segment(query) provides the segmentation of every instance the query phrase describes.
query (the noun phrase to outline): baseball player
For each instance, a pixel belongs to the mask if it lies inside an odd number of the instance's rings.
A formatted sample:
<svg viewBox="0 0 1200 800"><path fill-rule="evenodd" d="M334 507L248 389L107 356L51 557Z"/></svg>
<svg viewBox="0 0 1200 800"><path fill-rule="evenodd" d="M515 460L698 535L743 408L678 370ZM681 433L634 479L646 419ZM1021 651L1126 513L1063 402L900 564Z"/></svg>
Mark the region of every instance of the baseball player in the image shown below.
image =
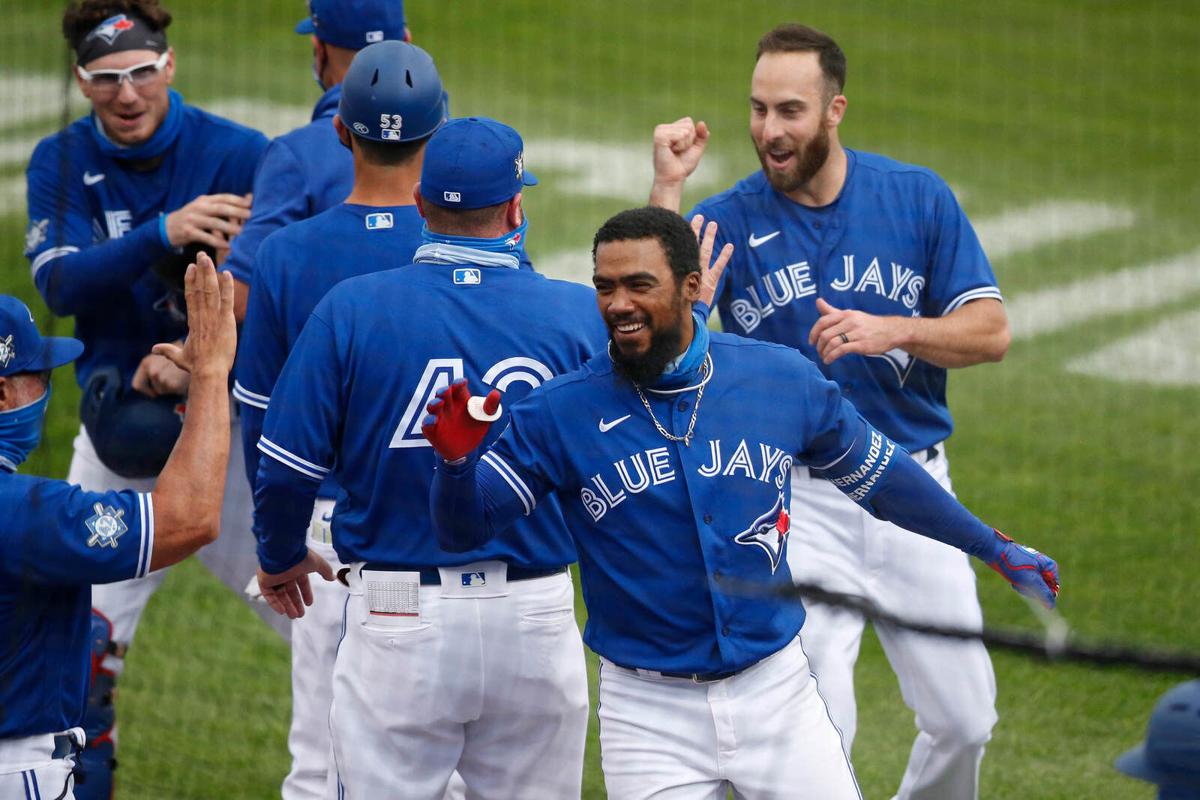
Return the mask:
<svg viewBox="0 0 1200 800"><path fill-rule="evenodd" d="M228 373L233 361L236 339L231 278L220 281L210 260L203 256L186 277L188 334L185 346L160 345L154 350L191 375L189 409L177 445L152 490L88 491L64 481L13 474L39 441L50 392L50 370L77 358L86 347L79 339L40 337L29 309L16 298L0 295L0 506L5 520L0 540L0 718L0 797L33 799L96 796L91 772L77 795L72 790L76 754L85 743L84 716L92 663L105 656L108 629L95 625L90 611L92 584L142 577L176 562L217 538L229 440Z"/></svg>
<svg viewBox="0 0 1200 800"><path fill-rule="evenodd" d="M585 640L601 657L599 711L604 773L610 798L710 798L719 797L858 798L856 780L813 680L798 635L806 614L803 607L747 592L746 585L785 586L792 463L806 464L870 513L978 556L1023 591L1053 607L1058 588L1055 562L1014 542L976 519L891 439L864 420L812 363L790 348L710 331L689 309L701 290L695 241L681 217L654 207L621 212L596 234L594 249L596 298L611 339L607 350L576 371L548 382L511 407L506 431L480 456L475 451L498 412L498 393L471 399L465 382L455 383L431 404L422 430L443 458L433 482L431 508L441 547L451 552L474 551L556 495L579 552L583 593L589 612Z"/></svg>
<svg viewBox="0 0 1200 800"><path fill-rule="evenodd" d="M519 269L518 251L526 229L521 190L537 181L524 167L522 140L515 130L491 119L464 118L443 124L427 144L416 201L426 224L412 266L343 280L316 306L277 379L264 423L255 497L263 594L279 612L298 617L311 599L308 572L332 574L326 561L306 544L310 508L326 476L341 487L332 519L333 544L351 589L336 657L330 725L339 787L349 797L440 798L454 769L466 780L468 797L565 799L580 796L587 713L586 678L567 565L576 559L556 502L546 503L508 535L474 551L451 556L438 550L428 513L430 450L419 429L425 406L447 383L466 374L514 399L581 362L605 341L589 289Z"/></svg>
<svg viewBox="0 0 1200 800"><path fill-rule="evenodd" d="M1156 784L1158 788L1157 800L1200 800L1200 679L1174 686L1159 699L1149 720L1145 741L1120 756L1116 761L1116 768L1126 775Z"/></svg>
<svg viewBox="0 0 1200 800"><path fill-rule="evenodd" d="M273 140L262 157L254 178L252 212L242 231L230 248L230 255L221 267L232 273L236 281L239 321L244 318L259 246L273 232L289 224L313 216L342 202L352 191L354 176L351 153L342 145L331 121L339 107L342 81L356 52L372 43L395 40L410 41L402 0L309 0L310 15L295 26L296 33L312 36L313 77L323 93L313 109L311 122Z"/></svg>
<svg viewBox="0 0 1200 800"><path fill-rule="evenodd" d="M901 446L945 489L951 490L945 442L953 430L945 392L948 370L1003 358L1010 335L996 279L973 229L946 183L929 170L841 146L837 131L846 109L844 53L829 36L802 25L783 25L762 37L751 85L750 129L762 168L727 191L701 202L693 211L719 223L722 241L736 242L737 254L724 277L717 305L727 330L795 347L808 356L875 427ZM937 541L915 540L889 521L876 519L799 463L793 473L791 570L795 579L867 598L884 610L952 627L981 628L974 575L964 554ZM919 729L897 798L971 798L977 795L979 764L996 718L994 674L981 641L935 638L877 624L876 630ZM857 726L852 677L865 621L856 612L812 603L804 630L805 647L848 752ZM678 210L683 181L699 161L709 136L705 125L686 119L656 128L653 203Z"/></svg>
<svg viewBox="0 0 1200 800"><path fill-rule="evenodd" d="M37 144L27 170L29 226L25 243L35 285L54 314L75 317L75 335L85 344L75 371L84 395L82 428L76 438L68 480L90 491L150 490L180 431L179 416L188 376L164 356L150 351L153 344L181 339L187 329L179 292L158 274L176 268L184 247L224 252L248 213L253 168L268 142L261 134L187 105L171 88L176 60L164 33L172 18L155 0L80 0L65 9L62 28L75 54L77 85L91 103L91 113ZM90 744L81 761L93 771L82 791L88 797L107 797L112 763L111 690L145 604L165 573L157 572L134 580L98 586L92 596L97 610L112 624L113 652L106 655L87 723ZM205 551L206 564L239 595L254 567L249 535L232 535ZM223 526L244 531L250 523L250 497L243 480L231 481ZM241 476L240 448L229 467Z"/></svg>
<svg viewBox="0 0 1200 800"><path fill-rule="evenodd" d="M339 110L332 123L342 144L352 153L355 180L347 201L309 219L296 222L269 235L258 250L236 370L235 397L243 404L242 430L247 468L252 486L259 461L257 446L271 392L287 357L314 308L329 289L348 277L410 264L421 241L422 220L414 204L413 189L419 179L425 143L445 118L442 83L432 59L420 48L400 41L385 41L358 51L341 85ZM340 637L346 588L338 583L320 582L314 589L314 605L309 614L292 622L292 722L288 740L293 762L281 792L285 799L322 797L326 785L329 744L328 723L334 657ZM329 478L318 489L309 530L309 547L330 563L338 563L329 533L338 485Z"/></svg>

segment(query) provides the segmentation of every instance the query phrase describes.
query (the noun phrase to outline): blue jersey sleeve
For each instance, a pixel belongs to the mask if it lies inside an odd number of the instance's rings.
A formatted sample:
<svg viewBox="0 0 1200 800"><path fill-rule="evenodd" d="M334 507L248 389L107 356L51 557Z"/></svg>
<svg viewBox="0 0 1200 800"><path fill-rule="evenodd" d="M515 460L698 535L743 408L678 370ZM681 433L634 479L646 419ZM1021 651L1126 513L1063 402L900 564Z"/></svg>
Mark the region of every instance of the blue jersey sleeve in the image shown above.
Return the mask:
<svg viewBox="0 0 1200 800"><path fill-rule="evenodd" d="M302 165L286 142L275 140L268 146L259 163L253 182L254 199L250 218L232 244L229 256L221 268L230 272L238 280L249 285L252 281L257 253L267 237L275 231L293 222L307 218L311 214L309 194Z"/></svg>
<svg viewBox="0 0 1200 800"><path fill-rule="evenodd" d="M271 393L288 355L287 338L281 313L277 286L273 280L277 273L271 266L255 271L248 299L246 316L242 327L235 369L234 397L242 404L242 430L246 468L251 487L254 486L258 462L257 447ZM272 248L270 240L260 249L258 261L269 259Z"/></svg>
<svg viewBox="0 0 1200 800"><path fill-rule="evenodd" d="M158 258L169 251L161 232L159 218L149 220L123 236L97 244L93 242L92 224L80 179L64 179L61 148L64 144L45 140L36 148L27 169L27 206L29 218L25 254L30 261L33 280L48 306L56 315L67 316L93 306L109 292L129 286Z"/></svg>
<svg viewBox="0 0 1200 800"><path fill-rule="evenodd" d="M949 187L938 178L932 201L932 208L927 217L928 228L926 232L931 267L930 278L923 314L929 317L946 316L969 301L986 298L1002 299L992 268L973 228Z"/></svg>
<svg viewBox="0 0 1200 800"><path fill-rule="evenodd" d="M480 547L522 515L527 516L536 508L538 500L557 487L565 484L563 467L558 456L560 448L548 446L543 425L549 420L545 392L536 389L511 408L508 427L490 449L459 464L440 463L435 474L430 497L431 513L442 549L452 552L463 552Z"/></svg>
<svg viewBox="0 0 1200 800"><path fill-rule="evenodd" d="M7 480L20 481L18 491L4 491L4 498L13 505L6 510L5 534L0 537L0 571L11 577L52 585L71 585L112 582L145 576L149 572L154 543L153 505L151 494L129 491L93 493L63 481L14 477Z"/></svg>
<svg viewBox="0 0 1200 800"><path fill-rule="evenodd" d="M323 313L329 305L323 301L304 327L271 393L276 400L268 406L259 443L259 467L254 483L255 511L254 532L258 541L259 560L266 572L280 573L302 560L306 550L305 537L313 503L322 481L330 474L338 447L340 424L344 409L342 362L334 330Z"/></svg>

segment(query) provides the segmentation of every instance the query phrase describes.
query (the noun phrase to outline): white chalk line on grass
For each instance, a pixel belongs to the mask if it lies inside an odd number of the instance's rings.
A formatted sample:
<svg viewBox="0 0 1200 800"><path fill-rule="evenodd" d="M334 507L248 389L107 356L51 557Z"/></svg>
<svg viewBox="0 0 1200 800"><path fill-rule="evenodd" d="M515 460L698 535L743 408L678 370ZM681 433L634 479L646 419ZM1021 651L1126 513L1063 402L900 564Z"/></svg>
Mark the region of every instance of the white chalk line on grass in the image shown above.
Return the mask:
<svg viewBox="0 0 1200 800"><path fill-rule="evenodd" d="M1121 382L1145 383L1172 386L1200 386L1200 311L1192 311L1171 316L1136 334L1122 339L1086 355L1069 361L1064 367L1070 372ZM1200 271L1200 263L1194 266Z"/></svg>
<svg viewBox="0 0 1200 800"><path fill-rule="evenodd" d="M1128 227L1134 223L1136 216L1132 209L1097 202L1079 201L1049 201L1005 211L995 216L981 219L975 228L986 253L993 262L1049 244Z"/></svg>

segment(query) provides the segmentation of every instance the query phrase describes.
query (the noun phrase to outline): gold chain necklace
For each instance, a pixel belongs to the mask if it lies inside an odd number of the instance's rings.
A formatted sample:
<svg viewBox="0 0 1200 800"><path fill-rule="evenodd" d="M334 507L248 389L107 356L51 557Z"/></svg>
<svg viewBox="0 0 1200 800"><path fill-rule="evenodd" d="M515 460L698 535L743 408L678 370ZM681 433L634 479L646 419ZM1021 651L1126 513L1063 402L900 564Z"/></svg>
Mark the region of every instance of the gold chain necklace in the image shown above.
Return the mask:
<svg viewBox="0 0 1200 800"><path fill-rule="evenodd" d="M640 386L634 381L634 387L643 405L649 414L654 425L660 434L670 441L681 442L687 447L689 447L696 423L700 404L707 381L705 380L710 370L710 357L707 353L702 364L700 372L702 380L698 388L691 418L687 430L683 436L674 435L667 431L657 418L652 409Z"/></svg>

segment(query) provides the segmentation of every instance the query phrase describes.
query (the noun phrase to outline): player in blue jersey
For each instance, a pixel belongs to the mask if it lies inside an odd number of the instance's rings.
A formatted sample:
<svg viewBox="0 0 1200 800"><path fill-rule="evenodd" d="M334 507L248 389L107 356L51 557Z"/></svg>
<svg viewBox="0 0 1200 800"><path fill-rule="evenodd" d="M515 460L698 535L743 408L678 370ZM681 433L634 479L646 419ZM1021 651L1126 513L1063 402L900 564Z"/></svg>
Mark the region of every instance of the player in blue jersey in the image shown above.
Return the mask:
<svg viewBox="0 0 1200 800"><path fill-rule="evenodd" d="M550 377L577 366L605 340L589 289L520 270L517 252L526 229L521 190L537 180L524 170L522 141L516 131L493 120L465 118L443 125L428 142L416 200L426 224L412 265L343 281L320 302L296 342L272 391L261 440L255 516L264 597L280 612L299 617L311 596L307 573L330 568L306 543L310 510L327 476L341 488L331 523L334 548L347 570L350 593L334 670L331 731L338 778L348 797L440 798L455 768L474 797L570 798L580 796L587 712L586 679L567 566L576 556L553 500L505 537L469 553L451 555L438 550L427 508L432 453L419 428L425 407L437 390L465 374L515 400Z"/></svg>
<svg viewBox="0 0 1200 800"><path fill-rule="evenodd" d="M310 15L296 25L296 33L310 35L312 42L314 79L323 92L313 108L311 122L272 140L255 172L252 212L222 268L231 272L237 281L239 321L245 317L248 293L253 281L256 253L267 236L288 224L314 216L342 202L350 194L354 180L352 159L331 123L338 109L344 76L357 52L371 43L397 40L410 41L410 34L406 25L403 0L310 0Z"/></svg>
<svg viewBox="0 0 1200 800"><path fill-rule="evenodd" d="M182 250L203 247L222 254L248 214L253 170L268 141L261 134L190 106L171 88L176 62L165 35L172 16L153 0L81 0L66 7L62 28L75 54L77 85L91 103L92 113L38 143L27 169L29 227L25 245L36 286L54 314L75 317L75 334L86 346L75 367L83 394L81 431L76 439L68 480L92 491L130 489L149 492L179 433L187 378L170 360L150 351L154 343L178 340L187 331L180 293L173 281ZM83 756L84 765L95 763L94 775L110 769L112 741L103 731L111 723L111 703L104 699L124 664L123 654L134 635L142 609L165 573L158 572L137 580L99 586L92 596L98 610L113 626L114 651L105 658L92 709L101 714L88 722L92 746ZM239 595L253 571L249 492L241 479L229 483L224 528L235 532L200 554L208 567ZM229 468L241 478L240 448ZM95 776L86 790L88 796L106 782Z"/></svg>
<svg viewBox="0 0 1200 800"><path fill-rule="evenodd" d="M259 462L257 446L268 401L287 356L316 305L333 286L351 276L408 265L421 242L422 219L413 200L413 188L419 180L425 144L445 118L442 83L432 59L420 48L403 42L385 41L359 50L342 83L339 110L332 123L342 144L352 155L354 184L345 202L309 219L296 222L269 235L258 251L236 370L235 397L243 404L242 431L248 475L252 484ZM304 618L292 621L292 722L288 740L293 763L282 789L283 799L320 797L325 788L329 747L328 724L333 664L339 639L346 589L340 584L322 582L314 587L314 606ZM319 488L309 530L309 546L325 560L337 564L329 526L339 487L331 478ZM402 120L402 126L392 127L392 120Z"/></svg>
<svg viewBox="0 0 1200 800"><path fill-rule="evenodd" d="M0 798L110 797L111 788L98 795L94 773L85 773L75 795L72 791L72 769L85 736L82 728L92 662L104 656L108 631L95 627L91 613L91 584L137 578L179 561L217 537L229 443L228 374L234 358L236 336L231 278L220 280L211 262L203 255L186 276L188 334L185 346L161 345L154 349L191 375L188 413L176 446L152 491L88 491L64 481L13 474L39 441L50 390L50 370L76 359L86 346L77 339L40 337L29 309L16 298L0 295L0 508L5 522L0 537L0 748Z"/></svg>
<svg viewBox="0 0 1200 800"><path fill-rule="evenodd" d="M654 207L623 212L604 223L594 244L596 298L611 338L608 349L579 370L547 382L511 408L506 431L480 456L474 451L490 428L484 410L498 414L497 397L469 398L466 383L457 383L432 403L422 429L443 458L433 482L431 505L440 544L452 553L486 546L556 496L579 552L583 593L589 612L585 640L602 657L599 709L603 764L609 798L649 798L778 797L826 799L859 797L853 774L813 680L798 635L805 618L804 607L748 591L747 586L788 587L789 496L794 462L811 467L869 513L978 556L1024 592L1053 607L1058 588L1055 562L1010 540L973 517L892 440L865 421L813 364L791 348L713 332L689 311L701 288L695 241L677 214ZM897 551L886 568L903 568L907 554Z"/></svg>
<svg viewBox="0 0 1200 800"><path fill-rule="evenodd" d="M727 191L702 201L693 211L719 223L722 239L738 247L717 300L726 330L795 347L808 356L872 424L912 454L947 490L951 489L945 443L954 428L946 400L947 369L1002 359L1009 344L1009 329L995 277L973 229L946 183L930 170L841 146L837 130L845 112L845 55L829 36L802 25L783 25L761 39L750 91L750 131L762 168ZM913 541L900 528L872 517L799 465L794 472L792 570L795 579L866 598L888 612L954 627L982 627L972 568L962 553L934 541ZM977 796L979 764L995 720L995 680L988 654L980 641L941 639L877 624L877 634L899 680L904 701L914 711L918 732L897 798L971 798ZM865 622L857 612L812 603L804 632L805 646L849 751L857 727L852 675ZM654 203L678 210L683 181L698 163L709 135L704 124L685 119L656 129Z"/></svg>

